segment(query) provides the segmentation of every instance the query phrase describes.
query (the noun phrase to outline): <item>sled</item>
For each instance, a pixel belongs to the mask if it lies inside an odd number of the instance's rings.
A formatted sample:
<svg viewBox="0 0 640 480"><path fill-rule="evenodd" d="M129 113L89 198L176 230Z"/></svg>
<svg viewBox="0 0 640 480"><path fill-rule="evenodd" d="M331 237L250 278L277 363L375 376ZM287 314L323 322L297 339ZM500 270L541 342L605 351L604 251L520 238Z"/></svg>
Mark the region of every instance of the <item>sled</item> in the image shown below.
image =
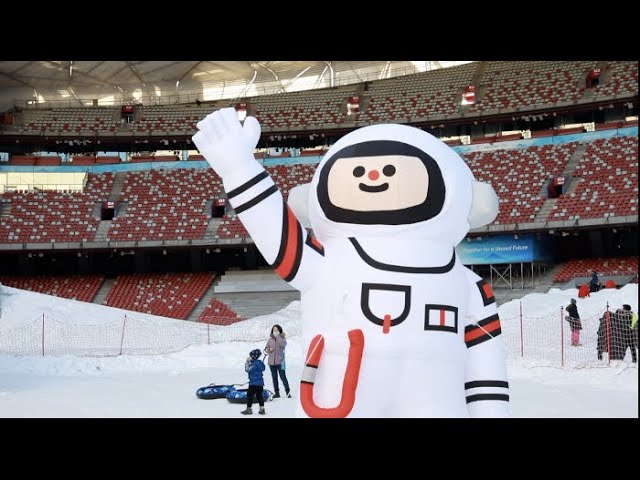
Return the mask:
<svg viewBox="0 0 640 480"><path fill-rule="evenodd" d="M209 384L211 385L204 386L197 389L196 395L199 399L203 399L207 400L212 399L226 398L227 394L236 390L236 387L233 385L223 385ZM246 399L246 393L245 396Z"/></svg>

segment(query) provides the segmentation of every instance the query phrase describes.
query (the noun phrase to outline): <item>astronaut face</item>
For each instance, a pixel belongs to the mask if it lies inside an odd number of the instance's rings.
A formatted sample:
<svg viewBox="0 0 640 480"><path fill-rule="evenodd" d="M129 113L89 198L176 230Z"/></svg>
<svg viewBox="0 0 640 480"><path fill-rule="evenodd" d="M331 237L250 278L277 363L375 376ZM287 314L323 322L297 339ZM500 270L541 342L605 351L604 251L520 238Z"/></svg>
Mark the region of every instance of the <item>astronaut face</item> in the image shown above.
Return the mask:
<svg viewBox="0 0 640 480"><path fill-rule="evenodd" d="M392 141L371 141L349 146L339 151L325 163L321 171L317 190L319 203L328 219L339 222L357 224L381 224L396 225L419 222L433 217L441 211L444 200L445 188L440 169L434 159L420 149L404 143Z"/></svg>
<svg viewBox="0 0 640 480"><path fill-rule="evenodd" d="M328 175L327 185L329 200L336 207L358 211L399 210L420 205L426 200L428 192L428 171L422 160L416 157L394 155L345 158L341 158L335 162Z"/></svg>

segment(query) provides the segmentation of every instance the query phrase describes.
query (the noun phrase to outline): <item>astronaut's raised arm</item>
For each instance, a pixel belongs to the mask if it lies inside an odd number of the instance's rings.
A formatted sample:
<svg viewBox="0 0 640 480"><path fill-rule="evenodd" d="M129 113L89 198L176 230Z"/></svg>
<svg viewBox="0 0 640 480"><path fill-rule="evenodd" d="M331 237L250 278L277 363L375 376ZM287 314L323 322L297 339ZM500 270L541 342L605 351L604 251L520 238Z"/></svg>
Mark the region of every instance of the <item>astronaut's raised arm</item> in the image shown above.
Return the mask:
<svg viewBox="0 0 640 480"><path fill-rule="evenodd" d="M249 168L245 168L246 172L236 170L222 180L229 201L266 261L271 264L278 275L300 291L305 291L318 276L319 270L324 266L324 249L320 243L304 229L285 201L278 187L262 166L257 162Z"/></svg>
<svg viewBox="0 0 640 480"><path fill-rule="evenodd" d="M241 126L235 108L224 108L210 114L197 124L198 132L191 138L210 165L222 179L229 201L266 261L270 263L279 275L297 289L304 290L319 267L323 264L324 252L321 248L313 248L307 234L286 204L277 186L262 165L255 160L253 152L259 140L261 128L256 118L248 116Z"/></svg>
<svg viewBox="0 0 640 480"><path fill-rule="evenodd" d="M509 389L507 377L504 346L495 298L490 286L477 275L468 270L467 275L470 286L470 296L469 307L465 324L465 341L467 348L467 356L465 362L465 392L468 411L471 417L506 417L510 416L509 407Z"/></svg>

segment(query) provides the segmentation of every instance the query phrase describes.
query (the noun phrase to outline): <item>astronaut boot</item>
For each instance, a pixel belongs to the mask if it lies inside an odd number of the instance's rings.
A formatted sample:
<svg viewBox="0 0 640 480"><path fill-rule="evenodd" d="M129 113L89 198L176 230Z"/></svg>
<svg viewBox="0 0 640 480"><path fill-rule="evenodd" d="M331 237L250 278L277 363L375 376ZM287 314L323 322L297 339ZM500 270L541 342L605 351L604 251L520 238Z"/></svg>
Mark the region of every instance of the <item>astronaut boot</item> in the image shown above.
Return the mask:
<svg viewBox="0 0 640 480"><path fill-rule="evenodd" d="M251 415L252 413L252 409L251 407L247 407L246 409L240 412L241 414L246 415Z"/></svg>
<svg viewBox="0 0 640 480"><path fill-rule="evenodd" d="M260 407L259 409L259 413L260 415L264 415L266 414L265 409L264 407Z"/></svg>

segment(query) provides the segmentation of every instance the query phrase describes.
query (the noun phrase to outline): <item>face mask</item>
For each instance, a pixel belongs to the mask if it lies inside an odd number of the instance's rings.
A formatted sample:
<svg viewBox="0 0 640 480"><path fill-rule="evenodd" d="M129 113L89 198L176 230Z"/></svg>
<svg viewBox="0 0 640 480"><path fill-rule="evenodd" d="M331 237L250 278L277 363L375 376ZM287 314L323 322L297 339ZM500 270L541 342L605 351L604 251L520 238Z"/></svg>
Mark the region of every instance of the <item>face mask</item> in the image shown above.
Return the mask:
<svg viewBox="0 0 640 480"><path fill-rule="evenodd" d="M277 331L275 331L271 334L275 337L277 337L280 333Z"/></svg>

